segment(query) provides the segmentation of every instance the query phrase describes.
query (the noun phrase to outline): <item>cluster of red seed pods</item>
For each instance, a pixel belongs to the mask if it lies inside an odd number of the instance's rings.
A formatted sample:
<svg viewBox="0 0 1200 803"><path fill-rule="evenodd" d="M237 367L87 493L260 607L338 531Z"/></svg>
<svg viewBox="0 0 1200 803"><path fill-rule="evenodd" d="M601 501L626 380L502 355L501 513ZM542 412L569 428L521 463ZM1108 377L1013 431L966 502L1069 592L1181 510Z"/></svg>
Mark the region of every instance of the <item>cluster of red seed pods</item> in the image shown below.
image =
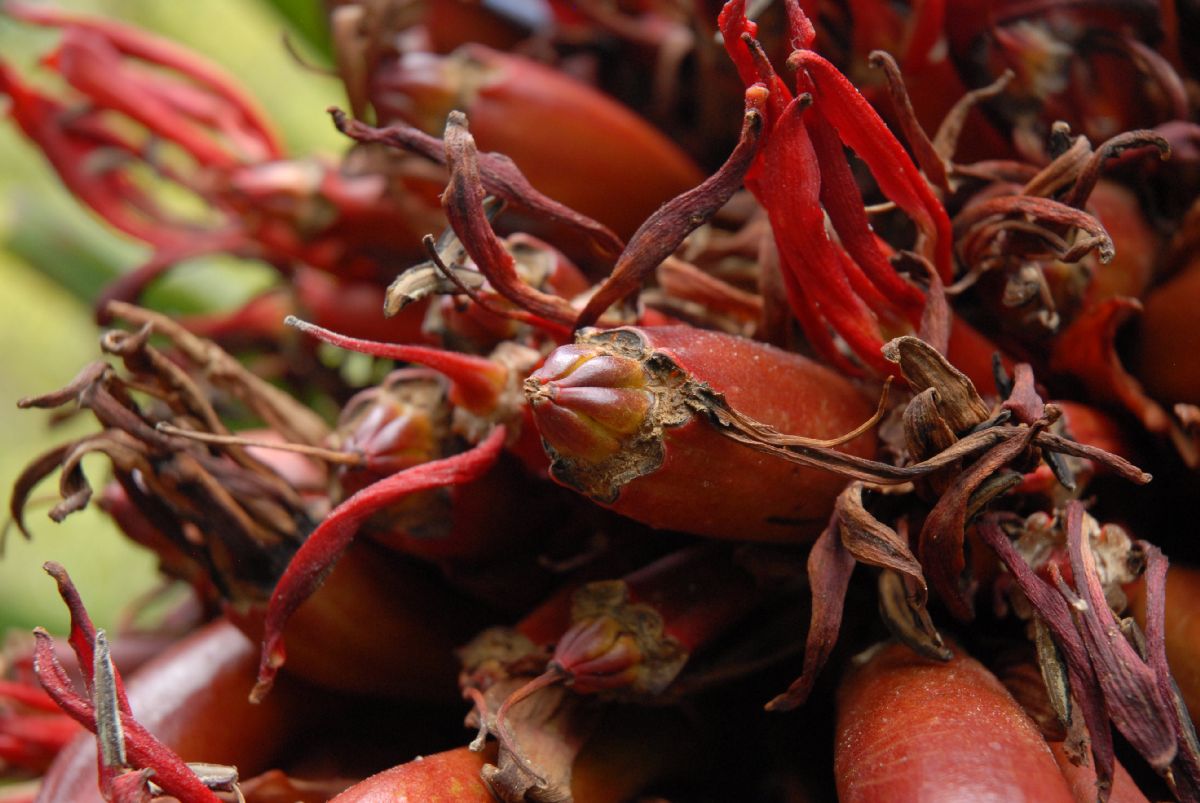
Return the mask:
<svg viewBox="0 0 1200 803"><path fill-rule="evenodd" d="M154 252L95 299L103 354L60 390L24 399L20 406L87 410L100 429L35 457L13 487L11 518L28 537L27 502L41 480L58 475L57 521L92 501L83 457L102 453L113 466L96 503L186 591L186 601L145 632L109 636L94 627L63 566L46 565L71 613L72 668L44 631L0 661L0 775L28 780L0 790L0 801L555 800L1200 800L1200 747L1189 715L1200 710L1193 542L1183 521L1200 483L1200 374L1187 346L1196 341L1200 56L1184 32L1200 22L1188 6L1076 2L888 3L872 0L745 3L346 0L327 4L336 65L352 112L329 110L348 147L339 161L292 158L247 93L198 55L126 25L14 1L1 7L14 21L60 30L60 44L40 65L63 79L55 94L0 61L9 114L83 205ZM278 285L240 308L177 320L137 304L147 286L182 260L210 252L263 261L278 270ZM357 387L318 360L318 345L369 354L382 380ZM159 198L183 191L205 214L183 219Z"/></svg>

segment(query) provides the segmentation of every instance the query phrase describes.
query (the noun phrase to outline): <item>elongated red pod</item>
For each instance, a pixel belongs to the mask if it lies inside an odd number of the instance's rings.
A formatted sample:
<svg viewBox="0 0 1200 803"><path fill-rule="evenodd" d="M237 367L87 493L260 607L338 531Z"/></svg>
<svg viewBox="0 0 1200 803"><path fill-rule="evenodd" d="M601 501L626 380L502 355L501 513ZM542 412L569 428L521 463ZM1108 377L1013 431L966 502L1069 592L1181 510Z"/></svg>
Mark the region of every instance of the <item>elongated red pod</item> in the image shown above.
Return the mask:
<svg viewBox="0 0 1200 803"><path fill-rule="evenodd" d="M487 750L475 753L464 747L421 757L376 774L351 787L334 799L334 803L393 803L404 800L419 801L426 803L494 803L495 799L480 774L485 764L495 761L495 746L491 745Z"/></svg>
<svg viewBox="0 0 1200 803"><path fill-rule="evenodd" d="M834 774L841 803L908 800L933 801L1002 800L1070 803L1074 798L1049 748L1032 721L990 671L957 649L951 662L943 663L920 657L901 644L880 645L859 658L859 665L845 678L838 692Z"/></svg>
<svg viewBox="0 0 1200 803"><path fill-rule="evenodd" d="M635 799L649 785L667 778L695 776L714 760L710 750L688 720L659 710L632 709L611 712L604 726L586 743L572 767L570 789L575 803L617 803ZM478 754L464 747L420 757L365 779L334 798L334 803L495 803L496 799L480 776L484 765L496 763L496 743L491 743Z"/></svg>
<svg viewBox="0 0 1200 803"><path fill-rule="evenodd" d="M371 97L382 121L400 119L439 136L452 109L466 112L480 149L503 153L512 158L538 190L559 201L614 228L620 235L628 237L662 203L701 182L703 174L677 145L627 108L586 84L527 58L470 44L445 57L413 52L377 71Z"/></svg>
<svg viewBox="0 0 1200 803"><path fill-rule="evenodd" d="M683 327L626 328L583 332L574 344L558 348L525 383L534 419L552 461L551 476L605 506L649 525L721 538L772 541L799 540L817 534L846 481L835 474L789 463L745 447L720 434L705 414L721 402L784 433L825 440L849 432L871 416L873 406L847 379L804 357L735 336ZM849 454L870 458L875 452L875 436L867 432L841 448Z"/></svg>
<svg viewBox="0 0 1200 803"><path fill-rule="evenodd" d="M252 686L258 659L258 647L228 622L220 619L187 637L132 674L126 687L131 707L139 722L185 760L236 765L244 778L262 772L278 760L286 744L280 735L294 731L305 712L290 688L283 688L260 706L248 703L247 690ZM97 781L96 738L86 732L63 751L47 773L37 799L42 803L102 803Z"/></svg>

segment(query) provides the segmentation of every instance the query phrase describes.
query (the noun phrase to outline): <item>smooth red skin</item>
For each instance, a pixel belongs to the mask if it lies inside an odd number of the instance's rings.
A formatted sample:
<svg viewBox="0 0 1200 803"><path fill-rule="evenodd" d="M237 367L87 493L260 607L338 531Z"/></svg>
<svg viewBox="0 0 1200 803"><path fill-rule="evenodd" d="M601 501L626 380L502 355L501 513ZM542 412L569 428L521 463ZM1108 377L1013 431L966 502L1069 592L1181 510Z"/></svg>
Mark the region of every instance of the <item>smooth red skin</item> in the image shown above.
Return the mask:
<svg viewBox="0 0 1200 803"><path fill-rule="evenodd" d="M1200 307L1200 259L1196 259L1168 281L1151 292L1145 300L1144 311L1139 323L1140 335L1137 360L1131 367L1151 395L1168 405L1181 402L1200 406L1200 362L1195 355L1200 354L1200 328L1197 324L1197 311Z"/></svg>
<svg viewBox="0 0 1200 803"><path fill-rule="evenodd" d="M513 159L537 190L612 227L620 236L628 238L660 204L700 183L704 175L677 145L623 105L565 74L521 56L500 52L478 45L468 45L449 57L413 53L377 71L372 99L383 122L399 118L440 137L449 111L458 107L467 114L471 131L481 150L499 152ZM457 60L464 56L484 63L486 76L470 103L463 105L458 96L461 79Z"/></svg>
<svg viewBox="0 0 1200 803"><path fill-rule="evenodd" d="M683 426L664 430L666 459L656 471L628 482L611 508L651 526L728 539L766 541L793 541L815 536L826 523L836 497L848 481L832 473L800 466L753 450L718 433L708 421L695 417ZM842 435L870 418L875 407L853 384L831 370L801 356L742 338L685 327L639 328L650 347L667 355L696 380L703 381L722 394L731 407L788 434L824 439ZM874 457L877 437L870 431L840 449L853 455ZM767 521L772 516L797 521L784 524Z"/></svg>
<svg viewBox="0 0 1200 803"><path fill-rule="evenodd" d="M605 724L584 746L572 767L571 792L576 803L617 803L637 799L638 793L656 780L701 772L714 759L702 746L695 728L681 718L659 716L659 712L642 709L629 711L610 711ZM479 776L484 763L496 764L496 749L493 741L482 753L474 753L463 747L423 757L371 776L334 798L333 803L492 803L496 801Z"/></svg>
<svg viewBox="0 0 1200 803"><path fill-rule="evenodd" d="M1165 638L1168 663L1194 723L1200 721L1200 568L1174 564L1169 567L1166 585ZM1133 614L1140 627L1145 627L1146 602L1143 584L1140 580L1137 584L1125 587Z"/></svg>
<svg viewBox="0 0 1200 803"><path fill-rule="evenodd" d="M1074 796L1076 803L1094 803L1096 796L1095 776L1094 765L1090 763L1085 766L1076 766L1070 762L1062 742L1050 742L1050 748ZM1148 799L1136 785L1124 766L1117 761L1114 768L1114 777L1108 803L1148 803Z"/></svg>
<svg viewBox="0 0 1200 803"><path fill-rule="evenodd" d="M137 720L185 760L236 765L244 778L260 773L277 761L285 740L279 737L301 725L304 711L293 691L283 687L259 706L250 704L247 697L258 665L258 648L228 622L220 619L200 629L155 658L129 677L126 686L131 706ZM41 803L102 803L98 787L95 737L89 733L80 736L60 754L46 775L37 799Z"/></svg>
<svg viewBox="0 0 1200 803"><path fill-rule="evenodd" d="M488 623L484 613L419 568L388 553L384 547L357 541L343 554L318 591L297 609L284 630L287 653L286 672L328 690L425 701L458 699L455 681L458 666L453 651ZM265 603L246 610L231 609L226 613L257 644L261 640Z"/></svg>
<svg viewBox="0 0 1200 803"><path fill-rule="evenodd" d="M846 675L838 692L834 771L841 803L909 801L1036 801L1040 803L1069 803L1074 800L1050 750L1033 723L995 677L980 664L957 650L954 660L944 664L919 657L907 647L893 643L882 647L864 664Z"/></svg>
<svg viewBox="0 0 1200 803"><path fill-rule="evenodd" d="M332 803L397 803L404 800L425 803L495 803L495 799L480 776L484 765L495 761L495 748L492 744L486 752L476 753L462 747L413 760L367 778L334 798Z"/></svg>

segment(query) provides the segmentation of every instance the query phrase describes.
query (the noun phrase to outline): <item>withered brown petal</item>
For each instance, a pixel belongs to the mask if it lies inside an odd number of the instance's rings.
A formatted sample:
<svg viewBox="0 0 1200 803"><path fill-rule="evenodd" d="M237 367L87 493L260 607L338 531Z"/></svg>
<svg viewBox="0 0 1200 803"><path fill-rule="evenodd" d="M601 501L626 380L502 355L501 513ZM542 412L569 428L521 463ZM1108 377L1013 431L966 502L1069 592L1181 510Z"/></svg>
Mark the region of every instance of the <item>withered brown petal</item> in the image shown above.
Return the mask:
<svg viewBox="0 0 1200 803"><path fill-rule="evenodd" d="M953 657L952 651L947 648L932 622L923 600L917 605L917 598L925 596L924 583L918 586L916 582L891 570L884 570L879 574L878 585L879 608L882 619L894 637L919 654L930 659L948 661Z"/></svg>
<svg viewBox="0 0 1200 803"><path fill-rule="evenodd" d="M1027 424L1032 424L1044 415L1044 402L1036 390L1032 368L1028 363L1021 363L1015 366L1012 389L1008 397L1002 404L1002 408L1013 412L1018 421Z"/></svg>
<svg viewBox="0 0 1200 803"><path fill-rule="evenodd" d="M766 709L774 711L790 710L802 704L807 698L836 641L842 618L844 602L855 560L843 546L839 533L839 517L836 510L827 527L812 547L808 562L808 572L812 598L811 620L806 642L802 673L785 691L767 703Z"/></svg>
<svg viewBox="0 0 1200 803"><path fill-rule="evenodd" d="M916 393L932 387L938 391L940 411L952 430L957 433L968 431L988 418L990 411L979 395L970 379L954 367L933 347L919 338L904 335L885 344L883 354L886 359L899 365L904 376Z"/></svg>
<svg viewBox="0 0 1200 803"><path fill-rule="evenodd" d="M569 324L575 320L576 311L565 298L540 291L525 282L517 273L514 260L494 231L484 209L485 190L481 180L478 151L473 136L469 133L466 115L456 110L448 116L444 138L446 161L450 171L450 179L442 198L443 207L451 226L469 255L496 290L519 307L554 323Z"/></svg>
<svg viewBox="0 0 1200 803"><path fill-rule="evenodd" d="M620 253L624 245L618 236L604 225L550 198L536 190L512 160L502 154L486 152L478 154L482 184L489 194L501 198L507 203L527 209L540 218L570 226L588 237L598 256L613 259ZM340 109L330 108L329 112L339 131L357 141L365 143L379 143L391 147L413 152L440 164L447 164L443 141L406 124L396 123L384 128L376 128L350 118Z"/></svg>
<svg viewBox="0 0 1200 803"><path fill-rule="evenodd" d="M1138 545L1145 553L1147 562L1144 578L1146 589L1146 613L1145 646L1146 658L1157 680L1160 693L1169 702L1178 738L1178 749L1175 766L1171 769L1180 799L1200 799L1200 743L1181 694L1173 678L1167 661L1165 638L1165 587L1168 562L1162 551L1147 542L1139 541Z"/></svg>
<svg viewBox="0 0 1200 803"><path fill-rule="evenodd" d="M1071 605L1096 675L1108 713L1113 722L1134 748L1158 771L1166 771L1176 756L1176 735L1171 723L1170 706L1161 696L1155 673L1141 658L1122 632L1106 600L1090 548L1085 548L1082 522L1083 506L1074 500L1067 507L1067 538L1070 563L1078 597L1063 585L1059 588Z"/></svg>
<svg viewBox="0 0 1200 803"><path fill-rule="evenodd" d="M1022 428L1017 436L991 448L953 482L927 516L919 537L919 556L930 584L938 593L956 618L966 621L972 618L972 606L960 583L965 566L963 548L968 512L972 494L1000 468L1013 460L1027 448L1037 430L1033 428Z"/></svg>
<svg viewBox="0 0 1200 803"><path fill-rule="evenodd" d="M9 509L11 520L26 539L30 539L31 535L24 521L24 514L30 494L38 484L60 466L67 453L71 450L73 444L69 443L57 446L42 454L26 465L15 481L10 496Z"/></svg>
<svg viewBox="0 0 1200 803"><path fill-rule="evenodd" d="M593 325L609 306L636 291L649 273L676 250L687 235L711 218L741 186L745 175L757 154L763 126L763 108L767 98L767 90L759 85L746 90L746 106L739 141L726 161L716 172L701 183L664 204L643 223L630 239L611 274L598 289L575 321L575 328Z"/></svg>
<svg viewBox="0 0 1200 803"><path fill-rule="evenodd" d="M1018 587L1037 611L1052 634L1066 664L1072 693L1080 709L1090 737L1097 778L1098 796L1106 800L1114 772L1115 756L1111 732L1097 680L1083 639L1076 627L1067 602L1062 596L1036 575L991 516L985 516L977 526L978 535L997 555L1010 573Z"/></svg>

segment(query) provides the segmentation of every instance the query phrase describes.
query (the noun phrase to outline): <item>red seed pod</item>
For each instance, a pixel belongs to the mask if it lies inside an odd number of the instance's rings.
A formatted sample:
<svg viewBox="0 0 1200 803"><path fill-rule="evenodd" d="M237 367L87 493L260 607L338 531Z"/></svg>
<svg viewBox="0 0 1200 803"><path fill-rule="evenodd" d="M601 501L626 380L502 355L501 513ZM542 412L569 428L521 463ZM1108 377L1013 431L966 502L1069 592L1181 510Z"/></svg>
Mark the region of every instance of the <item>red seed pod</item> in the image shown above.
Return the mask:
<svg viewBox="0 0 1200 803"><path fill-rule="evenodd" d="M960 801L985 799L1069 803L1074 800L1046 742L1020 706L985 667L959 651L948 664L919 657L904 645L879 645L861 656L839 690L834 766L839 799L845 803L904 800Z"/></svg>
<svg viewBox="0 0 1200 803"><path fill-rule="evenodd" d="M661 203L698 184L703 176L689 158L671 141L622 105L584 84L529 59L470 44L445 57L424 53L410 53L376 71L371 95L379 117L385 122L401 119L432 134L440 134L451 109L466 112L481 149L501 152L512 158L534 186L551 197L614 228L623 238L631 234Z"/></svg>
<svg viewBox="0 0 1200 803"><path fill-rule="evenodd" d="M421 801L425 803L494 803L495 799L480 774L486 763L495 760L494 751L474 752L465 747L455 749L428 756L422 756L372 776L346 790L334 799L335 803L385 803L402 800Z"/></svg>
<svg viewBox="0 0 1200 803"><path fill-rule="evenodd" d="M572 625L558 639L549 667L563 675L564 682L579 693L621 691L638 695L658 695L674 681L693 652L724 633L764 598L765 587L725 549L707 544L671 554L619 580L588 583L573 593L571 607Z"/></svg>
<svg viewBox="0 0 1200 803"><path fill-rule="evenodd" d="M656 327L587 331L574 344L558 348L526 382L525 389L538 430L551 457L553 478L599 503L652 526L716 537L755 540L796 540L814 535L825 521L845 481L834 474L790 464L735 443L718 432L705 413L725 404L782 432L820 439L846 434L872 415L871 405L848 380L806 358L734 336L682 327ZM874 435L863 434L843 447L847 453L869 458L875 451Z"/></svg>

